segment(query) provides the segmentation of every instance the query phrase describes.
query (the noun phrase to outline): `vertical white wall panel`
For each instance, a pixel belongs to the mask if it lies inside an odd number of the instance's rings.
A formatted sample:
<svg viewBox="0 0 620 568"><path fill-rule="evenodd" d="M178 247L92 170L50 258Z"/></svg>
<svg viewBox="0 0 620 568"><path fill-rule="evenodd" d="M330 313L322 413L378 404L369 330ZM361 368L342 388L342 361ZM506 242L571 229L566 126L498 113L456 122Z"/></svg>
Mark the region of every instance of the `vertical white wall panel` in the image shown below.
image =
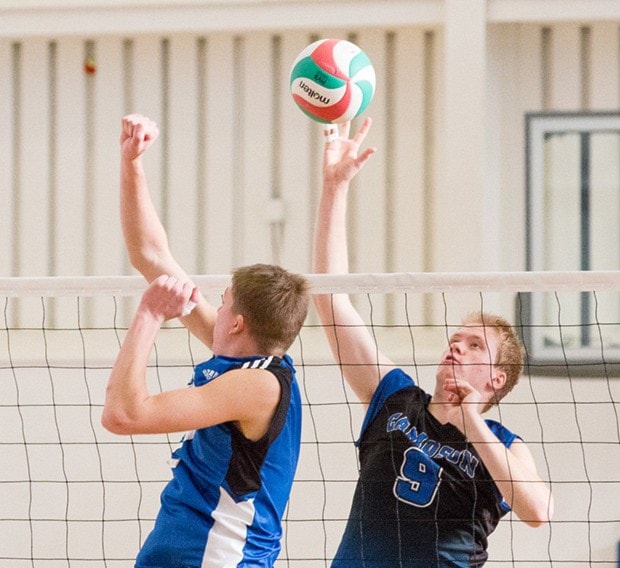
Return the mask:
<svg viewBox="0 0 620 568"><path fill-rule="evenodd" d="M199 164L198 144L200 133L199 128L199 93L197 59L197 38L192 35L176 35L169 39L168 83L167 102L167 154L164 158L167 162L167 176L165 203L168 236L171 249L178 262L190 274L197 273L197 245L199 216L197 207L198 199L197 177Z"/></svg>
<svg viewBox="0 0 620 568"><path fill-rule="evenodd" d="M294 102L290 92L289 81L292 64L298 53L312 42L311 34L287 33L281 35L280 46L280 76L276 86L277 94L281 101L279 108L279 152L278 165L279 175L278 184L284 210L284 218L282 227L275 237L279 239L278 247L280 263L288 269L306 274L312 271L312 239L321 180L321 172L318 154L321 148L317 147L317 143L322 145L322 129L320 125L305 115Z"/></svg>
<svg viewBox="0 0 620 568"><path fill-rule="evenodd" d="M266 32L245 36L241 44L242 53L238 53L240 70L239 85L241 99L239 109L241 121L237 134L238 138L240 160L236 167L240 167L239 176L239 185L236 189L235 233L239 245L235 259L237 265L272 261L270 232L272 220L277 220L277 208L272 205L273 115L273 98L275 90L272 80L273 75L272 58L272 36Z"/></svg>
<svg viewBox="0 0 620 568"><path fill-rule="evenodd" d="M213 274L224 274L229 272L233 266L234 223L240 221L234 210L234 172L239 167L235 160L234 140L235 114L235 92L236 88L234 69L234 37L228 34L214 34L207 38L204 67L206 111L205 146L205 185L203 189L202 201L200 242L204 252L200 255L204 259L201 271Z"/></svg>
<svg viewBox="0 0 620 568"><path fill-rule="evenodd" d="M18 149L20 161L17 165L19 180L17 200L18 205L15 236L18 240L17 256L18 276L36 276L49 274L49 249L50 163L50 118L49 43L42 39L25 42L21 45L19 62L20 86L18 104L19 108L19 121L17 125Z"/></svg>
<svg viewBox="0 0 620 568"><path fill-rule="evenodd" d="M19 162L15 165L18 178L14 224L14 242L16 276L40 276L49 274L50 270L50 113L50 76L49 69L50 47L46 40L37 39L21 43L18 64L19 69L18 116L15 150L18 154ZM16 311L22 326L41 326L40 311L37 303L24 301Z"/></svg>
<svg viewBox="0 0 620 568"><path fill-rule="evenodd" d="M367 53L373 64L377 78L377 82L374 97L364 115L357 118L352 122L351 135L355 133L366 116L372 117L372 124L370 132L363 144L362 149L373 145L379 150L367 163L354 180L349 197L349 211L354 224L350 236L350 245L353 249L350 256L350 270L356 272L384 272L388 263L388 252L386 234L388 193L392 190L386 184L387 147L386 142L386 121L389 111L386 107L388 99L386 91L387 84L386 61L386 33L381 30L363 30L352 39ZM382 227L382 231L377 231L376 227Z"/></svg>
<svg viewBox="0 0 620 568"><path fill-rule="evenodd" d="M148 116L156 121L160 129L159 139L150 147L144 159L147 176L147 180L152 198L161 218L165 223L165 212L163 208L163 196L165 180L163 178L164 169L163 165L168 125L164 110L162 40L159 36L138 36L132 38L126 53L126 79L125 92L119 95L124 96L124 102L127 106L125 113L138 113Z"/></svg>
<svg viewBox="0 0 620 568"><path fill-rule="evenodd" d="M551 62L551 75L548 79L550 83L551 109L559 111L572 111L581 109L582 97L581 39L581 27L577 24L556 24L552 29Z"/></svg>
<svg viewBox="0 0 620 568"><path fill-rule="evenodd" d="M91 226L92 243L89 243L89 253L92 257L92 275L126 274L128 263L120 226L119 209L120 137L121 121L125 111L123 93L126 87L124 83L124 51L122 38L110 37L97 40L95 48L96 71L93 77L94 83L93 106L85 110L91 117L95 146L91 165L93 173L91 202L92 210L88 213ZM106 250L105 254L97 253Z"/></svg>
<svg viewBox="0 0 620 568"><path fill-rule="evenodd" d="M488 103L486 96L486 28L484 2L477 1L464 3L457 0L448 0L445 5L447 16L444 47L445 83L442 95L444 102L443 127L447 134L443 142L444 150L442 157L442 179L437 198L438 228L435 232L436 241L433 248L435 269L440 271L485 270L493 269L482 255L483 227L485 218L486 146L486 119L485 110Z"/></svg>
<svg viewBox="0 0 620 568"><path fill-rule="evenodd" d="M50 206L49 213L51 228L50 239L50 272L54 275L78 275L88 273L86 254L90 249L89 236L89 211L87 191L87 150L90 144L91 134L87 122L87 83L89 79L84 73L85 45L80 38L62 38L54 43L50 65L52 91L50 95L51 107L50 170ZM74 319L75 301L59 298L50 301L50 314L61 325ZM104 251L97 251L101 256Z"/></svg>
<svg viewBox="0 0 620 568"><path fill-rule="evenodd" d="M67 276L84 274L86 270L86 251L90 248L86 242L88 235L86 227L88 220L86 173L86 157L88 130L86 120L87 112L86 93L88 77L85 76L84 67L85 53L84 42L78 38L69 38L56 41L55 60L55 92L51 94L55 112L52 117L54 132L52 143L56 160L52 165L53 200L50 213L54 224L52 228L54 250L50 251L53 265L52 270L53 274Z"/></svg>
<svg viewBox="0 0 620 568"><path fill-rule="evenodd" d="M589 92L590 110L597 111L617 110L620 105L620 24L615 22L594 23L590 28L591 32L591 52L590 56L591 66L591 74L589 86Z"/></svg>
<svg viewBox="0 0 620 568"><path fill-rule="evenodd" d="M386 106L389 100L386 90L387 86L387 71L386 33L382 30L364 30L352 38L367 54L371 60L375 69L377 80L374 98L366 112L352 122L351 134L355 133L366 116L372 117L371 131L364 142L363 148L370 146L376 147L379 151L369 160L353 182L349 197L349 211L352 224L349 232L350 268L351 272L386 272L389 264L388 232L386 228L391 221L388 216L388 204L392 191L386 182L387 165L389 161L386 131L387 119L390 112ZM382 296L373 300L373 315L379 318L385 317L386 298ZM367 303L366 299L360 299L360 308Z"/></svg>
<svg viewBox="0 0 620 568"><path fill-rule="evenodd" d="M543 110L544 95L543 74L543 41L542 30L540 26L531 24L517 24L518 36L517 52L518 64L517 70L519 83L517 89L520 105L516 109L518 116L530 112L537 112Z"/></svg>
<svg viewBox="0 0 620 568"><path fill-rule="evenodd" d="M494 229L500 237L496 243L486 243L486 253L496 254L495 265L502 270L516 271L522 270L525 265L525 225L521 218L515 219L515 212L525 210L526 197L525 182L525 172L521 161L524 156L524 114L519 112L521 104L520 92L522 79L519 73L519 47L520 35L518 26L501 25L492 27L489 31L489 52L494 54L489 59L489 99L495 121L489 126L489 154L493 157L490 162L488 190L496 196L497 209ZM521 247L515 247L513 243L519 243Z"/></svg>
<svg viewBox="0 0 620 568"><path fill-rule="evenodd" d="M394 35L393 60L388 69L392 76L392 91L389 95L392 106L390 110L391 121L385 142L392 156L387 156L392 170L391 177L393 184L389 215L386 224L386 230L392 241L388 243L391 253L388 270L398 272L425 271L425 251L429 236L426 229L430 221L427 217L430 211L426 193L425 182L429 173L426 158L427 146L430 142L425 136L431 117L426 112L428 105L425 99L427 84L426 51L426 31L422 29L398 30Z"/></svg>
<svg viewBox="0 0 620 568"><path fill-rule="evenodd" d="M125 72L125 39L118 37L102 37L95 42L94 49L95 72L91 77L91 107L86 109L92 130L93 148L87 158L92 178L89 182L89 209L86 213L90 239L87 250L89 274L100 276L129 273L129 263L121 229L119 211L120 143L121 120L125 112L126 79ZM87 317L99 323L111 321L112 316L110 302L106 299L93 298L90 304L92 308ZM120 309L129 312L128 302L123 300Z"/></svg>
<svg viewBox="0 0 620 568"><path fill-rule="evenodd" d="M393 60L389 70L392 76L389 96L392 105L387 144L390 178L393 185L385 229L391 256L387 270L395 272L423 272L427 270L427 251L429 247L433 215L431 195L432 187L433 164L428 158L433 151L435 140L432 134L433 122L433 106L427 96L434 86L432 66L435 32L420 28L399 30L394 34L392 50ZM408 316L411 321L424 322L424 298L416 295L411 297ZM395 317L403 311L392 307L391 314Z"/></svg>
<svg viewBox="0 0 620 568"><path fill-rule="evenodd" d="M5 276L14 276L14 261L13 248L16 225L14 214L15 201L14 184L14 161L15 157L14 138L14 125L15 109L13 103L14 90L13 59L14 49L12 41L0 39L0 189L3 205L0 209L0 275Z"/></svg>

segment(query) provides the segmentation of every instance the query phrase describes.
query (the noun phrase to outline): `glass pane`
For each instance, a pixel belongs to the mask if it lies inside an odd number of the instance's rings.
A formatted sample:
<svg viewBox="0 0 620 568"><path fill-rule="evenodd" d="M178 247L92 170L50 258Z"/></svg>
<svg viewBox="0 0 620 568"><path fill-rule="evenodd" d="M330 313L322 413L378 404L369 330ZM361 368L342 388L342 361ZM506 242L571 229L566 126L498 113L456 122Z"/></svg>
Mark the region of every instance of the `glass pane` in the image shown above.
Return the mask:
<svg viewBox="0 0 620 568"><path fill-rule="evenodd" d="M531 270L554 271L616 271L620 269L620 114L590 113L545 113L528 116L528 266ZM550 362L560 370L569 361L582 361L595 366L605 359L617 364L620 358L620 295L617 291L585 292L566 292L553 294L532 293L529 320L531 326L531 354L540 361Z"/></svg>

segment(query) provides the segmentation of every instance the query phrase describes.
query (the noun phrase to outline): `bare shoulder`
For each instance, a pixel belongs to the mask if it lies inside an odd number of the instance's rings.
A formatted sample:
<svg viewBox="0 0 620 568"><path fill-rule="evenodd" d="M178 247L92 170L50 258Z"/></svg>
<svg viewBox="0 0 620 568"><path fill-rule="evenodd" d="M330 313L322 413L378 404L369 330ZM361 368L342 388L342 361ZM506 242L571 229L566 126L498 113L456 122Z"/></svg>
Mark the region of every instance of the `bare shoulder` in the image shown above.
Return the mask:
<svg viewBox="0 0 620 568"><path fill-rule="evenodd" d="M264 436L268 430L276 412L281 396L281 386L277 378L272 372L262 369L237 369L225 373L222 378L230 391L231 398L230 403L235 405L235 422L237 426L246 437L253 440L257 440Z"/></svg>
<svg viewBox="0 0 620 568"><path fill-rule="evenodd" d="M224 373L216 379L198 388L206 404L211 406L215 403L226 407L230 418L234 420L246 420L266 414L272 415L280 400L281 390L280 384L276 376L270 371L263 369L234 369Z"/></svg>

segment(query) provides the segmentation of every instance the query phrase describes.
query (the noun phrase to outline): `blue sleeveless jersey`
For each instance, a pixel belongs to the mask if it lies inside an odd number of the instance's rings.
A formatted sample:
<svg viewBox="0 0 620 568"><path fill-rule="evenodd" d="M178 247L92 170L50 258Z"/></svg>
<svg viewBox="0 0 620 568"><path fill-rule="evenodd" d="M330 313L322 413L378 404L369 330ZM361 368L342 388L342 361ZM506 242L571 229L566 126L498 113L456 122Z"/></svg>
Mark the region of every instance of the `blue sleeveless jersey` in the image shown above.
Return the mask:
<svg viewBox="0 0 620 568"><path fill-rule="evenodd" d="M400 369L393 369L383 378L372 399L364 421L359 442L360 474L344 534L331 568L466 568L481 567L487 559L487 538L509 508L474 448L455 426L438 422L428 411L430 396L414 384L413 380ZM487 424L504 446L509 447L517 436L495 421L487 420Z"/></svg>
<svg viewBox="0 0 620 568"><path fill-rule="evenodd" d="M200 429L185 435L181 447L173 453L173 477L162 492L160 509L153 530L145 541L136 561L136 568L220 568L239 567L265 568L273 566L280 550L281 522L291 488L299 456L301 429L301 401L291 358L263 357L234 358L218 356L196 366L192 385L197 387L217 378L229 370L243 368L261 368L272 372L280 383L281 397L269 430L263 438L254 442L249 440L231 423Z"/></svg>

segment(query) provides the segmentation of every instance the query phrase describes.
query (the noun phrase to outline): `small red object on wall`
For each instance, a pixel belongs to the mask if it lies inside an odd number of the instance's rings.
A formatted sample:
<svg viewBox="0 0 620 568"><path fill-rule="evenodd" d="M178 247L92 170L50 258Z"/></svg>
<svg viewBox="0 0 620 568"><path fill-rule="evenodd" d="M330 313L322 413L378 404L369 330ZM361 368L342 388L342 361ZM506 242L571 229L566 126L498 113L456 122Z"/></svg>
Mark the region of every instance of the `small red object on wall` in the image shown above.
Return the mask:
<svg viewBox="0 0 620 568"><path fill-rule="evenodd" d="M95 58L90 57L85 60L84 65L84 69L86 73L86 74L91 75L95 74L96 70L96 63L94 59Z"/></svg>

